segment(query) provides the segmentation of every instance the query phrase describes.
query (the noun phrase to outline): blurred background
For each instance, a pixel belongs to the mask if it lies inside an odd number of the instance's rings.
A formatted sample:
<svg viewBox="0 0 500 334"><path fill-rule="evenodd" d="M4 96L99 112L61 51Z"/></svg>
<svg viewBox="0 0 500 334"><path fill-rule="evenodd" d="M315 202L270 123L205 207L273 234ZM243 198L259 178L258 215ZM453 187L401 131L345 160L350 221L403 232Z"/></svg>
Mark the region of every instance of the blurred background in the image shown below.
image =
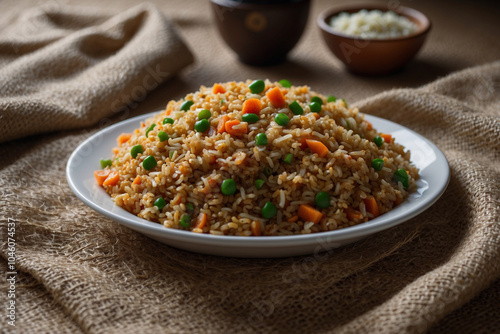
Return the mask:
<svg viewBox="0 0 500 334"><path fill-rule="evenodd" d="M209 0L151 0L158 8L176 24L196 58L195 63L187 68L179 75L157 88L140 106L138 113L162 109L168 100L180 98L189 92L197 90L200 85L211 85L215 82L234 81L261 78L268 78L272 80L288 79L295 85L308 85L318 92L342 97L351 102L358 101L388 89L402 87L417 87L454 71L500 59L500 1L442 1L420 0L348 1L312 0L308 21L304 33L295 48L289 53L287 61L274 66L256 67L241 63L222 39L216 27ZM320 12L328 8L352 3L370 3L393 6L398 4L414 8L424 13L432 22L432 28L423 47L414 60L402 70L387 76L369 77L355 75L347 71L341 62L329 51L322 38L316 20ZM114 0L110 1L94 0L83 1L69 0L53 0L49 1L29 0L1 1L0 27L8 23L11 16L28 8L40 5L62 6L71 5L100 8L104 12L119 13L141 2L137 0Z"/></svg>

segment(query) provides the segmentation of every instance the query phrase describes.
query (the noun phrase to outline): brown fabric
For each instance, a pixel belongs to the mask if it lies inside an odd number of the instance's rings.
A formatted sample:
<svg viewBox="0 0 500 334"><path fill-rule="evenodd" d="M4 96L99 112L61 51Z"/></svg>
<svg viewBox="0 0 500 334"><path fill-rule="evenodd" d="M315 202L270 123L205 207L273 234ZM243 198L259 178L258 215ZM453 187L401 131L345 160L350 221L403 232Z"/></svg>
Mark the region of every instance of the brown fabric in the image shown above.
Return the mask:
<svg viewBox="0 0 500 334"><path fill-rule="evenodd" d="M6 278L7 267L6 228L9 220L16 222L17 260L17 319L15 328L8 325L6 317L1 317L1 329L8 333L66 332L71 333L203 332L216 333L252 332L413 333L428 330L435 333L496 332L500 330L498 300L500 276L500 198L499 180L500 98L500 61L477 67L472 65L497 60L500 49L496 32L485 27L497 27L498 9L487 7L482 3L455 2L444 11L429 2L410 2L409 6L423 9L435 23L428 43L415 61L404 70L391 76L376 78L357 77L347 73L322 45L313 20L319 11L332 5L327 1L315 1L308 28L302 41L291 54L289 62L274 67L254 68L239 64L220 40L211 22L207 1L158 1L157 5L177 24L196 55L197 63L155 90L141 104L129 104L124 111L94 127L25 138L0 144L0 222L2 230L0 272ZM417 131L438 145L449 159L451 170L450 185L441 199L430 209L406 223L348 246L319 255L280 259L230 259L191 253L168 247L112 222L88 208L73 195L66 184L64 169L69 154L84 139L110 122L162 108L169 99L179 98L203 84L210 85L214 82L266 77L273 79L287 78L298 84L309 84L317 91L344 97L361 107L363 111L390 119ZM453 70L472 67L417 89L398 89L367 97L395 86L417 87ZM1 280L0 305L6 305L8 285ZM123 1L112 4L123 11L134 1ZM96 8L107 8L103 1L94 1ZM120 99L131 95L118 93Z"/></svg>
<svg viewBox="0 0 500 334"><path fill-rule="evenodd" d="M193 56L171 23L153 5L141 5L115 16L104 14L97 10L60 7L39 7L25 12L7 27L0 36L0 142L35 134L92 125L118 111L128 103L145 98L146 94L194 60Z"/></svg>

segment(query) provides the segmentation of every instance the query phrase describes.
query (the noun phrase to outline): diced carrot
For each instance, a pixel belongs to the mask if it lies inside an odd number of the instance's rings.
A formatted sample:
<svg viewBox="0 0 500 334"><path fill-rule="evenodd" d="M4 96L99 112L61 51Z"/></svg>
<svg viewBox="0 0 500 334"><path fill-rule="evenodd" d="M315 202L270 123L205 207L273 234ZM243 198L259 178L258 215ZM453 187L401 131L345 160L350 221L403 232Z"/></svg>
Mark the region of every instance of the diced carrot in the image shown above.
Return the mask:
<svg viewBox="0 0 500 334"><path fill-rule="evenodd" d="M220 134L225 132L225 123L230 119L229 116L225 115L219 119L219 122L217 128L217 133L219 133Z"/></svg>
<svg viewBox="0 0 500 334"><path fill-rule="evenodd" d="M118 136L117 141L119 146L126 142L131 138L132 134L128 133L123 133Z"/></svg>
<svg viewBox="0 0 500 334"><path fill-rule="evenodd" d="M369 196L365 199L363 199L366 209L366 211L370 212L374 217L378 217L380 214L379 208L377 203L374 197L373 196Z"/></svg>
<svg viewBox="0 0 500 334"><path fill-rule="evenodd" d="M303 137L298 140L301 144L300 148L303 149L307 148L308 146L306 142L307 139L311 139L310 138L309 136L304 136L306 137Z"/></svg>
<svg viewBox="0 0 500 334"><path fill-rule="evenodd" d="M313 113L313 114L317 121L321 116L318 114L320 113Z"/></svg>
<svg viewBox="0 0 500 334"><path fill-rule="evenodd" d="M221 107L220 108L221 111L226 112L228 109L229 108L225 105L224 105Z"/></svg>
<svg viewBox="0 0 500 334"><path fill-rule="evenodd" d="M245 122L240 122L240 121L236 119L237 120L231 120L226 122L225 125L225 130L230 134L234 136L237 136L242 135L247 133L247 123Z"/></svg>
<svg viewBox="0 0 500 334"><path fill-rule="evenodd" d="M106 186L113 186L117 184L120 178L120 175L116 172L111 172L105 180L104 179L103 185Z"/></svg>
<svg viewBox="0 0 500 334"><path fill-rule="evenodd" d="M170 108L169 107L166 111L166 115L168 116L171 115L172 109Z"/></svg>
<svg viewBox="0 0 500 334"><path fill-rule="evenodd" d="M293 216L289 218L288 218L287 222L293 222L297 221L299 217L296 215Z"/></svg>
<svg viewBox="0 0 500 334"><path fill-rule="evenodd" d="M242 110L243 114L251 113L259 115L260 112L262 108L261 101L258 99L248 99L243 103Z"/></svg>
<svg viewBox="0 0 500 334"><path fill-rule="evenodd" d="M326 145L319 141L310 139L305 139L306 143L313 153L317 153L319 157L325 157L329 152L329 151Z"/></svg>
<svg viewBox="0 0 500 334"><path fill-rule="evenodd" d="M226 92L226 91L223 86L220 86L222 85L216 83L215 85L214 83L213 90L213 94L215 94L222 93L222 94Z"/></svg>
<svg viewBox="0 0 500 334"><path fill-rule="evenodd" d="M100 170L94 171L94 175L96 180L100 187L101 186L102 186L104 182L110 173L110 170L108 169L103 169L105 170Z"/></svg>
<svg viewBox="0 0 500 334"><path fill-rule="evenodd" d="M256 236L260 236L262 235L261 226L260 222L256 221L252 221L251 224L251 230L253 235Z"/></svg>
<svg viewBox="0 0 500 334"><path fill-rule="evenodd" d="M208 220L208 217L206 213L200 212L196 219L194 228L196 228L203 229L205 226Z"/></svg>
<svg viewBox="0 0 500 334"><path fill-rule="evenodd" d="M306 221L309 221L315 223L319 223L323 216L321 212L315 209L309 205L303 204L302 203L299 207L297 214L298 216Z"/></svg>
<svg viewBox="0 0 500 334"><path fill-rule="evenodd" d="M119 151L119 149L117 148L113 148L112 150L115 156L116 155L117 155Z"/></svg>
<svg viewBox="0 0 500 334"><path fill-rule="evenodd" d="M141 178L138 174L132 183L132 185L140 185L141 183Z"/></svg>
<svg viewBox="0 0 500 334"><path fill-rule="evenodd" d="M410 171L408 170L406 170L407 174L410 175Z"/></svg>
<svg viewBox="0 0 500 334"><path fill-rule="evenodd" d="M348 219L351 221L359 221L363 219L363 216L361 212L350 207L348 207L345 211Z"/></svg>
<svg viewBox="0 0 500 334"><path fill-rule="evenodd" d="M372 130L373 128L372 124L370 122L366 121L365 122L367 123L367 127L366 127L368 131Z"/></svg>
<svg viewBox="0 0 500 334"><path fill-rule="evenodd" d="M279 87L275 87L267 92L266 95L271 103L274 107L279 108L283 107L286 103L284 96Z"/></svg>
<svg viewBox="0 0 500 334"><path fill-rule="evenodd" d="M387 134L381 133L380 135L384 140L386 143L390 143L392 138L393 137L389 134Z"/></svg>

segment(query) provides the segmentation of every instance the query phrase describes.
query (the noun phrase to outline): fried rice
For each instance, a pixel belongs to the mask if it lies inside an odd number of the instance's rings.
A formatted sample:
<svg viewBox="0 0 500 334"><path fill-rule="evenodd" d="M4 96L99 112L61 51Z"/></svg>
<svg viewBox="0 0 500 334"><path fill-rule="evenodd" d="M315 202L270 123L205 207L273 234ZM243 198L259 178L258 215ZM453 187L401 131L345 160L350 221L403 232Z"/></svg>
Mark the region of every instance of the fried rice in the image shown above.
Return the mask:
<svg viewBox="0 0 500 334"><path fill-rule="evenodd" d="M212 87L202 86L197 92L187 95L181 100L169 102L164 111L140 124L132 134L122 134L110 163L96 178L117 205L137 216L170 228L219 235L257 236L302 234L336 230L365 222L386 213L405 200L410 192L416 188L415 181L418 177L418 171L410 162L410 154L389 135L378 132L355 107L348 107L344 100L325 96L312 91L306 86L295 87L265 80L262 92L252 88L252 81L216 84ZM224 180L231 180L233 187L224 189ZM265 145L257 135L263 133L267 139ZM209 123L200 120L202 115Z"/></svg>

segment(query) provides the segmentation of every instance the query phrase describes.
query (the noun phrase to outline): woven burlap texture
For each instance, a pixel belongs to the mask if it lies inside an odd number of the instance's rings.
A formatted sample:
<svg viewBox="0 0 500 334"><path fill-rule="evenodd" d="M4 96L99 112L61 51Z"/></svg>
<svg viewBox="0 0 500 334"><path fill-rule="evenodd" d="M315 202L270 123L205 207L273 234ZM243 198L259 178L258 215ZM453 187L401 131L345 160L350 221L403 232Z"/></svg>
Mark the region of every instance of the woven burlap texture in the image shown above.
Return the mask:
<svg viewBox="0 0 500 334"><path fill-rule="evenodd" d="M97 333L176 332L276 332L393 333L425 331L447 314L461 307L500 276L500 189L499 185L500 91L500 61L492 64L459 72L422 88L393 90L358 103L363 111L393 120L415 130L437 144L449 159L451 176L449 188L435 205L417 217L401 225L351 245L319 255L280 259L233 259L194 254L165 246L106 219L82 204L71 192L65 181L64 168L69 154L89 133L55 134L36 141L27 139L1 145L0 216L4 230L8 219L15 221L19 275L18 321L16 329L26 333L46 330L77 331ZM1 256L7 257L5 244ZM485 331L492 323L484 323ZM498 315L498 308L490 310Z"/></svg>
<svg viewBox="0 0 500 334"><path fill-rule="evenodd" d="M145 94L132 91L144 85L144 79L166 55L164 47L153 61L149 52L160 46L143 40L151 37L147 33L138 37L153 16L160 22L167 22L151 6L137 8L114 18L104 14L72 13L98 35L126 26L109 22L131 19L129 41L115 53L88 56L93 66L72 75L57 72L59 62L41 63L55 75L41 78L37 85L3 74L15 65L21 71L19 50L31 57L44 50L39 43L16 37L28 47L17 46L11 55L2 54L1 87L27 86L21 95L13 94L0 98L0 107L10 107L16 98L31 104L42 93L53 94L64 107L57 105L40 111L19 124L18 132L11 131L14 125L4 128L5 117L0 122L2 141L37 133L98 123L92 128L35 136L0 144L0 220L2 235L0 270L3 278L7 269L7 222L16 222L17 286L17 319L15 328L7 325L8 317L1 317L2 331L14 333L120 333L163 332L186 333L198 332L221 333L251 332L314 333L414 333L432 329L438 332L458 333L468 328L493 332L498 329L498 322L471 322L466 315L477 310L478 318L500 319L500 310L495 305L495 294L481 297L481 292L494 282L497 287L500 274L500 188L499 184L500 94L500 62L459 72L421 88L392 90L356 104L365 112L390 119L417 131L438 145L449 159L451 176L449 188L433 207L406 223L348 246L317 255L280 259L232 259L189 253L160 244L107 219L88 208L73 195L66 183L64 168L69 155L80 142L105 125L127 116L127 107L114 118L109 117L134 99L145 99ZM79 26L60 28L61 38L53 37L54 46L86 30ZM122 50L142 56L123 59L125 63L110 70L103 64L121 55ZM169 60L190 61L189 51L179 46L182 51ZM0 304L6 306L8 285L1 281ZM452 315L453 326L439 326L440 319ZM89 75L98 66L111 77ZM62 21L53 13L51 27ZM31 66L31 72L18 72L26 76L38 73ZM13 42L1 40L2 46ZM40 17L52 12L44 10ZM114 35L110 39L123 41Z"/></svg>
<svg viewBox="0 0 500 334"><path fill-rule="evenodd" d="M172 76L185 66L193 62L193 56L172 23L154 5L142 4L115 16L87 8L52 6L37 7L26 11L3 29L0 35L0 142L35 134L58 130L79 128L97 123L105 117L123 110L124 106L146 97L147 93Z"/></svg>

